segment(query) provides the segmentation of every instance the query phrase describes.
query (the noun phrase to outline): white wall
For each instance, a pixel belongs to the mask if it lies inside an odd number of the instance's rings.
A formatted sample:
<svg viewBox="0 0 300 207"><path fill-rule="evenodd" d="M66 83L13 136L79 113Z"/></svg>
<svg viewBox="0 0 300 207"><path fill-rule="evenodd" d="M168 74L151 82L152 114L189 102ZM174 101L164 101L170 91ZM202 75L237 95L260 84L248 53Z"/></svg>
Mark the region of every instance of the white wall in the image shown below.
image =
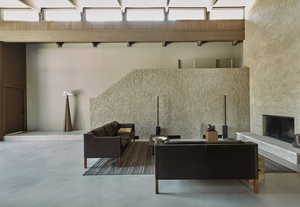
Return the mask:
<svg viewBox="0 0 300 207"><path fill-rule="evenodd" d="M164 68L168 69L177 68L177 59L187 60L194 59L201 60L203 66L210 67L214 67L215 59L237 57L236 48L229 43L207 43L200 47L193 43L174 43L163 49L160 43L135 44L130 48L126 47L126 44L100 44L98 48L94 48L89 44L65 44L63 48L59 48L54 44L27 44L27 69L28 113L28 130L62 130L64 121L64 111L65 101L62 92L67 89L76 90L79 95L71 99L71 107L75 128L80 129L87 129L90 127L89 114L89 99L100 95L127 74L132 71L138 69L159 69Z"/></svg>

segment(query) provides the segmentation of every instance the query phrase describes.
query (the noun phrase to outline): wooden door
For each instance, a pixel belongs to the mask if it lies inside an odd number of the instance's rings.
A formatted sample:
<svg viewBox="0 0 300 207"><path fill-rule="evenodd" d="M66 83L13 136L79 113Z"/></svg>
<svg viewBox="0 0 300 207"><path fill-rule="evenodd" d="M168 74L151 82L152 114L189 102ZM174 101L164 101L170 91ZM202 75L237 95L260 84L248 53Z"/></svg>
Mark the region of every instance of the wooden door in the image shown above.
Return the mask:
<svg viewBox="0 0 300 207"><path fill-rule="evenodd" d="M5 107L4 114L4 129L5 129L4 133L6 134L21 131L25 131L25 118L26 120L25 113L25 106L24 102L25 98L25 93L23 89L22 88L6 87L4 89L4 109Z"/></svg>
<svg viewBox="0 0 300 207"><path fill-rule="evenodd" d="M0 111L1 121L1 128L0 141L5 134L22 131L26 131L26 48L25 44L13 43L2 43L0 46L1 53L0 51L1 59L0 57L1 87L1 94L0 92L1 100L1 107Z"/></svg>

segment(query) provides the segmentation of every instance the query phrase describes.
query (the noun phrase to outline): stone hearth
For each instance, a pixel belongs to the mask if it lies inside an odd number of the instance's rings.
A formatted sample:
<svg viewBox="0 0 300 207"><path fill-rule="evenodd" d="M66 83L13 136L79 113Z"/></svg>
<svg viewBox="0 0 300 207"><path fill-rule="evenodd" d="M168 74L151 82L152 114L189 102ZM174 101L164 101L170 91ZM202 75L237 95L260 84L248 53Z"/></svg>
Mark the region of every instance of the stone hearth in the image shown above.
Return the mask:
<svg viewBox="0 0 300 207"><path fill-rule="evenodd" d="M248 132L238 132L237 135L237 139L239 140L246 141L250 141L258 144L259 149L259 153L267 157L272 160L281 164L287 167L295 170L299 172L300 172L300 149L295 147L291 144L271 137L263 136Z"/></svg>

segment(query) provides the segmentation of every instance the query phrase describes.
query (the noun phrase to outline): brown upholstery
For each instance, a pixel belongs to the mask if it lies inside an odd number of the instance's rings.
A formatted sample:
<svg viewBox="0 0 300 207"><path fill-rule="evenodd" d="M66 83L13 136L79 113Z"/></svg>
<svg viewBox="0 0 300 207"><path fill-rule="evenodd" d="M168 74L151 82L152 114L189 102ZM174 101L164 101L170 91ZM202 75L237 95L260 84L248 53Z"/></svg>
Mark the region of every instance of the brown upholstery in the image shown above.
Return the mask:
<svg viewBox="0 0 300 207"><path fill-rule="evenodd" d="M107 136L107 134L104 128L105 127L101 127L97 128L91 131L94 135L101 137L102 136Z"/></svg>
<svg viewBox="0 0 300 207"><path fill-rule="evenodd" d="M119 129L119 123L115 121L110 123L109 123L103 126L105 130L107 135L110 136L116 136Z"/></svg>
<svg viewBox="0 0 300 207"><path fill-rule="evenodd" d="M258 148L257 144L249 142L220 142L216 143L202 142L173 142L165 144L159 144L155 145L155 163L156 191L158 194L158 180L187 179L235 179L256 180L258 177Z"/></svg>
<svg viewBox="0 0 300 207"><path fill-rule="evenodd" d="M122 153L126 148L130 142L134 139L135 135L135 128L134 124L127 123L125 124L121 124L115 121L95 129L85 134L84 135L84 148L85 168L86 166L86 160L89 158L120 158ZM131 133L123 133L118 136L118 131L120 127L127 128L132 128Z"/></svg>

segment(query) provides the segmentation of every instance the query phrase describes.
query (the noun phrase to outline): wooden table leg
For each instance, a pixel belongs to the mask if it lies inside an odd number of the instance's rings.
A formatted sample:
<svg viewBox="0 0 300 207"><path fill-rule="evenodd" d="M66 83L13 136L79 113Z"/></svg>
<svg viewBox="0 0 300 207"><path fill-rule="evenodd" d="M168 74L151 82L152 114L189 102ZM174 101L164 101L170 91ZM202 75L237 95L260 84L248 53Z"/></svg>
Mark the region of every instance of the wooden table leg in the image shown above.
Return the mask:
<svg viewBox="0 0 300 207"><path fill-rule="evenodd" d="M155 193L158 194L159 194L159 180L157 179L155 179Z"/></svg>
<svg viewBox="0 0 300 207"><path fill-rule="evenodd" d="M84 168L87 168L87 159L88 158L84 157Z"/></svg>
<svg viewBox="0 0 300 207"><path fill-rule="evenodd" d="M253 182L253 192L255 193L259 193L259 183L258 179L254 179Z"/></svg>
<svg viewBox="0 0 300 207"><path fill-rule="evenodd" d="M122 165L121 161L121 157L119 157L118 160L118 166L121 167Z"/></svg>
<svg viewBox="0 0 300 207"><path fill-rule="evenodd" d="M259 183L261 183L265 181L265 159L261 156L259 156Z"/></svg>

